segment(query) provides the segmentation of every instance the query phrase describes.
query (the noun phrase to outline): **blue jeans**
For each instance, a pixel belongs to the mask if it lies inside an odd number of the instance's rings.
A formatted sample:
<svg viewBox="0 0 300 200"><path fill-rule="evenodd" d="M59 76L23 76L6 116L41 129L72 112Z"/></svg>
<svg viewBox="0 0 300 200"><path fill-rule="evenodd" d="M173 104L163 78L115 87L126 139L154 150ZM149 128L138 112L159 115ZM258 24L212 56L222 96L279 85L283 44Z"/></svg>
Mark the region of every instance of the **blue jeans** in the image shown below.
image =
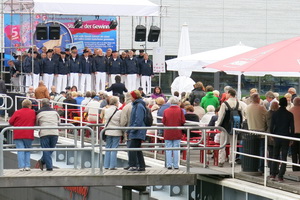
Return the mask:
<svg viewBox="0 0 300 200"><path fill-rule="evenodd" d="M47 135L49 136L44 136L40 138L41 147L44 148L55 148L58 140L58 136L54 135ZM53 168L51 154L52 156L53 151L43 151L43 155L41 160L43 164L46 164L46 168L48 169L52 169Z"/></svg>
<svg viewBox="0 0 300 200"><path fill-rule="evenodd" d="M115 168L117 164L117 151L106 151L104 161L104 168ZM119 145L120 140L120 136L106 136L106 149L111 148L117 148Z"/></svg>
<svg viewBox="0 0 300 200"><path fill-rule="evenodd" d="M166 150L166 161L167 167L171 167L173 166L175 168L179 168L179 150ZM166 148L175 147L180 147L180 141L182 140L165 140L165 146ZM172 155L173 153L173 157Z"/></svg>
<svg viewBox="0 0 300 200"><path fill-rule="evenodd" d="M30 168L30 152L28 151L18 151L17 155L18 159L18 168ZM13 141L16 145L17 150L18 149L27 148L31 148L32 146L32 140L30 139L17 139Z"/></svg>

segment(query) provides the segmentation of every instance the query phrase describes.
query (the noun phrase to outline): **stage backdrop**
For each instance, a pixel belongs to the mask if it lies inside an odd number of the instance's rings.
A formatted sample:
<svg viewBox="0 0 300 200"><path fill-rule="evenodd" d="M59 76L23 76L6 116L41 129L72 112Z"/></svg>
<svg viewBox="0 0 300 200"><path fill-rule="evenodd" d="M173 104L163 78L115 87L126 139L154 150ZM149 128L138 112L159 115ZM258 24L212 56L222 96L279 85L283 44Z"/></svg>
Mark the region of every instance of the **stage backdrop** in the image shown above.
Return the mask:
<svg viewBox="0 0 300 200"><path fill-rule="evenodd" d="M69 48L75 45L78 47L80 54L85 46L92 49L97 48L102 48L104 52L108 47L116 51L117 43L116 45L117 38L116 29L109 29L109 24L111 20L115 20L117 17L93 16L85 16L55 15L42 15L38 14L34 15L24 14L23 15L15 14L12 16L9 14L5 14L4 24L5 40L5 47L18 47L16 48L5 48L5 54L10 55L12 51L18 55L23 51L28 49L28 47L32 45L32 39L34 44L41 50L44 45L48 48L53 48L53 46L60 46L63 51L65 48ZM60 40L36 40L35 32L37 24L41 23L42 21L48 26L54 23L60 24ZM74 22L78 19L82 19L83 25L79 28L74 28Z"/></svg>

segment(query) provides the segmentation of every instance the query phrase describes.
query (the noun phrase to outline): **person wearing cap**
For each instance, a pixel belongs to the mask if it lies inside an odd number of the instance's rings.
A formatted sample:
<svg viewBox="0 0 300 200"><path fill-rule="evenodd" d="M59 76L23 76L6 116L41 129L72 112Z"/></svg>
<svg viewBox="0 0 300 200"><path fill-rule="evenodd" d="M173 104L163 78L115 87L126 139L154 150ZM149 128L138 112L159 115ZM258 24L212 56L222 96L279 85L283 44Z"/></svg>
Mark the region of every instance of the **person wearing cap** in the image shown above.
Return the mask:
<svg viewBox="0 0 300 200"><path fill-rule="evenodd" d="M77 52L77 48L76 51L73 46L72 48L71 55L69 61L70 68L69 85L72 86L76 86L78 89L79 85L79 81L80 63L80 57Z"/></svg>
<svg viewBox="0 0 300 200"><path fill-rule="evenodd" d="M94 63L96 72L95 73L96 82L95 83L95 89L97 93L101 91L105 91L106 80L107 68L107 60L103 53L103 51L102 49L98 49L95 53L96 53L96 56L94 58Z"/></svg>
<svg viewBox="0 0 300 200"><path fill-rule="evenodd" d="M94 66L94 62L92 57L89 57L89 52L88 50L84 50L83 54L83 58L81 58L80 63L80 68L79 72L81 75L81 85L80 90L83 92L92 90L91 89L91 74L95 72Z"/></svg>
<svg viewBox="0 0 300 200"><path fill-rule="evenodd" d="M32 72L32 50L29 50L26 58L24 59L23 66L24 71L25 75L25 80L26 92L27 92L29 87L32 86L33 73Z"/></svg>
<svg viewBox="0 0 300 200"><path fill-rule="evenodd" d="M110 85L114 83L115 83L115 78L117 75L124 74L123 65L123 61L119 58L118 53L117 51L113 51L112 56L108 61L108 74L110 78L109 83L110 81Z"/></svg>
<svg viewBox="0 0 300 200"><path fill-rule="evenodd" d="M137 58L133 57L133 51L129 51L129 57L123 61L124 65L125 74L127 78L127 82L126 85L129 91L130 91L134 90L138 88L137 85L137 79L140 73L138 62Z"/></svg>
<svg viewBox="0 0 300 200"><path fill-rule="evenodd" d="M141 79L141 84L143 88L145 88L146 95L151 93L151 79L154 75L153 70L153 64L152 60L150 60L148 55L149 54L145 53L143 58L144 59L140 60L139 64Z"/></svg>
<svg viewBox="0 0 300 200"><path fill-rule="evenodd" d="M25 58L24 65L24 72L27 73L26 76L26 87L28 87L27 92L30 86L33 86L34 89L38 87L38 84L41 70L42 64L41 60L37 58L38 54L36 51L33 54L33 64L34 62L33 69L33 74L32 71L32 57L30 56Z"/></svg>
<svg viewBox="0 0 300 200"><path fill-rule="evenodd" d="M146 112L146 107L145 103L142 99L141 94L138 90L135 90L131 92L132 108L130 119L130 123L129 127L145 127L145 123L144 120ZM142 151L129 151L129 162L128 160L129 168L127 169L129 172L144 171L145 171L145 167L146 167L143 154ZM146 136L146 131L148 130L136 130L130 129L132 130L128 130L129 148L141 148L141 143L145 140Z"/></svg>
<svg viewBox="0 0 300 200"><path fill-rule="evenodd" d="M65 52L61 52L60 55L60 57L58 61L57 70L56 69L57 73L57 92L59 93L67 86L67 82L70 71L70 67L69 63L70 63L68 59L66 58L66 54Z"/></svg>
<svg viewBox="0 0 300 200"><path fill-rule="evenodd" d="M69 48L65 48L66 58L69 59L71 55L70 49Z"/></svg>
<svg viewBox="0 0 300 200"><path fill-rule="evenodd" d="M143 91L143 89L144 88L140 87L138 89L140 92L142 97L146 97L146 95Z"/></svg>
<svg viewBox="0 0 300 200"><path fill-rule="evenodd" d="M139 55L137 57L138 61L140 61L144 59L144 57L145 51L142 49L139 50Z"/></svg>
<svg viewBox="0 0 300 200"><path fill-rule="evenodd" d="M78 50L76 46L72 46L71 48L71 52L77 54L78 54Z"/></svg>
<svg viewBox="0 0 300 200"><path fill-rule="evenodd" d="M56 67L57 63L52 57L53 53L53 50L51 49L50 48L47 52L47 56L42 62L41 74L43 74L43 79L46 87L47 87L49 91L50 89L53 84L54 74L58 73L56 72L57 66Z"/></svg>

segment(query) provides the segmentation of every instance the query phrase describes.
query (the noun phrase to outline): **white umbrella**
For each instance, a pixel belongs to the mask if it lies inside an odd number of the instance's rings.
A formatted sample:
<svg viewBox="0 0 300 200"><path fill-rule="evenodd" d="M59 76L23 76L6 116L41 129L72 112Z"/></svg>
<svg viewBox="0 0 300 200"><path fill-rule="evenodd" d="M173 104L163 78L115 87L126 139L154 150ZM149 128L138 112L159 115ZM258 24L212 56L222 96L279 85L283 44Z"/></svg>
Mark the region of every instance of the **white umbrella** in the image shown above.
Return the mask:
<svg viewBox="0 0 300 200"><path fill-rule="evenodd" d="M192 71L193 70L183 63L182 65L180 64L178 69L179 77L176 77L171 85L171 90L172 94L176 91L180 92L178 93L185 92L190 92L193 88L193 86L195 82L190 78ZM190 44L188 26L189 25L185 24L182 27L181 31L181 35L179 43L178 56L178 58L186 56L191 55L191 51Z"/></svg>

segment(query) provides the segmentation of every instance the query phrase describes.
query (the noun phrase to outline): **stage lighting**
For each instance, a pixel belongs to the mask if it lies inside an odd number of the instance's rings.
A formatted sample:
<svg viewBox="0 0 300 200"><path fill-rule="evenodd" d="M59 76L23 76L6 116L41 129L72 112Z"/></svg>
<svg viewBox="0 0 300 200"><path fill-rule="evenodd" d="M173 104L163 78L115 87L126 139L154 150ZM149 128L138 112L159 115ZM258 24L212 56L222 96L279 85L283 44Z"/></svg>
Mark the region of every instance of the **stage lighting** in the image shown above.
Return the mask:
<svg viewBox="0 0 300 200"><path fill-rule="evenodd" d="M82 19L77 19L74 23L74 28L80 28L82 25Z"/></svg>
<svg viewBox="0 0 300 200"><path fill-rule="evenodd" d="M117 26L118 25L117 20L112 20L109 25L110 30L111 29L115 29Z"/></svg>

